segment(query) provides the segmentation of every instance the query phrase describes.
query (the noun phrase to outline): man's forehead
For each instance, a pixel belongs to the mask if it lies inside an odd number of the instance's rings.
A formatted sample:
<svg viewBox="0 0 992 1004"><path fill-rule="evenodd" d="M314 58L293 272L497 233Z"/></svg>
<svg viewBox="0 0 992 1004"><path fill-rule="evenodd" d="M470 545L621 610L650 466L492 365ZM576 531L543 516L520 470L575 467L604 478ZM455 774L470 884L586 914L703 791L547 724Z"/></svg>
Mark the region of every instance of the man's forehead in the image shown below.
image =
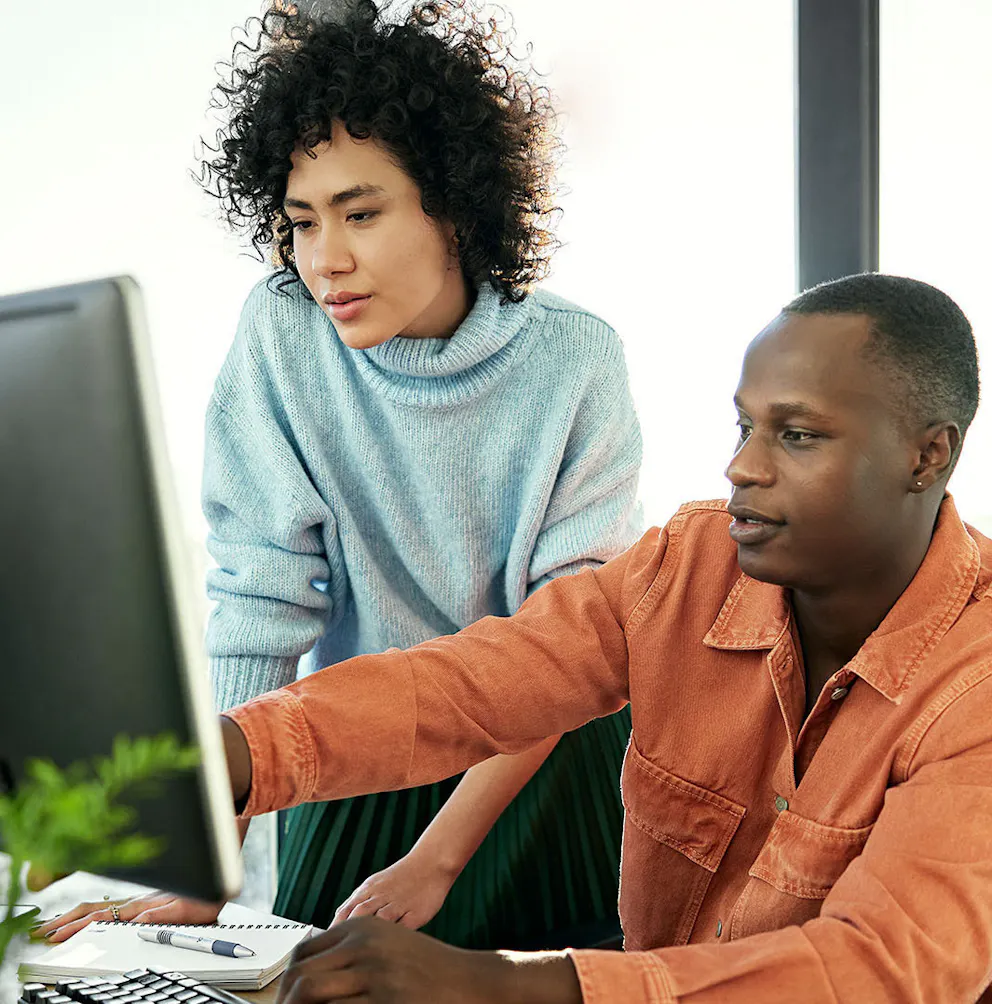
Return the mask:
<svg viewBox="0 0 992 1004"><path fill-rule="evenodd" d="M759 346L772 345L776 351L811 349L821 352L832 349L854 353L861 350L871 335L872 321L867 315L855 313L816 313L804 314L783 312L778 315L754 338L748 350Z"/></svg>
<svg viewBox="0 0 992 1004"><path fill-rule="evenodd" d="M826 412L836 409L864 406L872 401L883 402L891 396L891 385L879 368L871 363L864 350L871 337L871 319L858 314L780 314L750 344L745 354L738 394L742 399L757 393L765 404L783 401L807 405L811 410Z"/></svg>

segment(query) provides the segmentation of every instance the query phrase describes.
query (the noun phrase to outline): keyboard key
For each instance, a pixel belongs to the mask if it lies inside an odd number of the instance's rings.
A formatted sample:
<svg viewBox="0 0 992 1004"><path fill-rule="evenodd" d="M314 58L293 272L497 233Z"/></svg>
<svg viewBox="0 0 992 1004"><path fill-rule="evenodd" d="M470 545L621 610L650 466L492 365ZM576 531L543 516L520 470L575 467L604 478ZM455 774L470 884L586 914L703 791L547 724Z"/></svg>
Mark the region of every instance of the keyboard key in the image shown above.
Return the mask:
<svg viewBox="0 0 992 1004"><path fill-rule="evenodd" d="M29 1004L33 1004L38 994L47 990L48 988L45 984L39 983L31 983L23 985L21 993L23 997Z"/></svg>
<svg viewBox="0 0 992 1004"><path fill-rule="evenodd" d="M135 980L139 977L147 975L149 970L142 968L140 968L121 974L131 980Z"/></svg>

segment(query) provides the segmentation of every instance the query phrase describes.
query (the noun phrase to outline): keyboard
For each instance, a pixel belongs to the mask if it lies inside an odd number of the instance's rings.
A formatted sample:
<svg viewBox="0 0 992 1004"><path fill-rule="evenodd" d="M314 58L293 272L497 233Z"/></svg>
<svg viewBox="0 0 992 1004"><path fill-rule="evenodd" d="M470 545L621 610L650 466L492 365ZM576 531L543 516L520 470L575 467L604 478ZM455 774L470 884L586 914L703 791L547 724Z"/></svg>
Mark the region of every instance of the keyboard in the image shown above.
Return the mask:
<svg viewBox="0 0 992 1004"><path fill-rule="evenodd" d="M129 972L97 977L69 978L58 981L54 987L39 983L24 984L18 1004L249 1004L244 999L224 990L201 983L179 972L169 972L153 969L137 969Z"/></svg>

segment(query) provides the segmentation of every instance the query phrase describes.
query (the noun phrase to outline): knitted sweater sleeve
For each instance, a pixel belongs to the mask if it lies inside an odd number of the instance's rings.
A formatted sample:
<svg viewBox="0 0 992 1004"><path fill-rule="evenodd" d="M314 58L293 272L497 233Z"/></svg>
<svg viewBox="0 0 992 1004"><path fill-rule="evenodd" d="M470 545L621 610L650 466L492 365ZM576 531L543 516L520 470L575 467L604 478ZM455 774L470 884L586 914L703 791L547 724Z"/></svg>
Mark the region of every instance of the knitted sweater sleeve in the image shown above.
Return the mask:
<svg viewBox="0 0 992 1004"><path fill-rule="evenodd" d="M629 388L621 342L611 328L608 337L584 387L530 560L527 595L554 578L606 562L628 548L641 534L643 517L636 497L642 454L641 433Z"/></svg>
<svg viewBox="0 0 992 1004"><path fill-rule="evenodd" d="M334 516L310 479L292 445L288 425L256 347L240 331L208 405L202 502L209 529L206 546L217 565L207 573L207 593L215 603L208 625L206 640L216 707L223 710L294 681L299 657L311 648L323 632L331 608L330 567L326 552L327 540L336 540Z"/></svg>

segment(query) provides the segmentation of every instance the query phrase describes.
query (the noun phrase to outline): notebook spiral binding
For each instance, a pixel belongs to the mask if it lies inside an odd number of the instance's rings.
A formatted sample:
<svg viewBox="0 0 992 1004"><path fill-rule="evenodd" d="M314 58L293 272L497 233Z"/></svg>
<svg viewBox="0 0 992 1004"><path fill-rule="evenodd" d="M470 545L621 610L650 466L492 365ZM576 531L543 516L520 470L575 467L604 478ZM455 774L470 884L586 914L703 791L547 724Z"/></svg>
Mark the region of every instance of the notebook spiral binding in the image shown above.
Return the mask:
<svg viewBox="0 0 992 1004"><path fill-rule="evenodd" d="M99 922L107 926L137 926L161 928L200 927L204 930L231 930L300 929L310 926L305 924L288 921L284 923L274 924L211 924L207 925L185 924L137 923L133 921L107 921Z"/></svg>

